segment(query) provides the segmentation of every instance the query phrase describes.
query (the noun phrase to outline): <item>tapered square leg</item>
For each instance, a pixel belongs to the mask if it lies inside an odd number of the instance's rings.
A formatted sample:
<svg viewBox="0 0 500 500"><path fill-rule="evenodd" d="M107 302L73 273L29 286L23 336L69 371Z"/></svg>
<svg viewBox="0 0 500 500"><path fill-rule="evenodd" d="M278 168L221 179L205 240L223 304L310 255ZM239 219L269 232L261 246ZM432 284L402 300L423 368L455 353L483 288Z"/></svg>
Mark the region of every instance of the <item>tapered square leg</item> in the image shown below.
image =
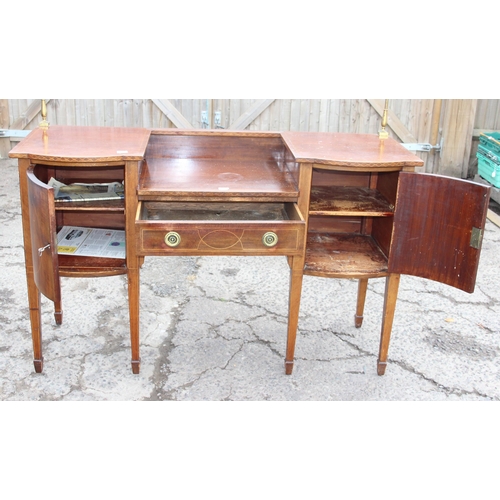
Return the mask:
<svg viewBox="0 0 500 500"><path fill-rule="evenodd" d="M57 325L61 325L63 320L63 316L62 305L61 301L55 303L54 308L54 315L55 321Z"/></svg>
<svg viewBox="0 0 500 500"><path fill-rule="evenodd" d="M362 324L363 320L363 316L366 296L367 291L368 279L359 279L358 284L358 290L356 311L355 318L355 327L360 328Z"/></svg>
<svg viewBox="0 0 500 500"><path fill-rule="evenodd" d="M132 372L139 375L140 369L139 338L139 272L138 268L128 269L128 283L129 305L130 327L132 366Z"/></svg>
<svg viewBox="0 0 500 500"><path fill-rule="evenodd" d="M288 376L292 373L294 364L294 355L300 305L301 293L303 277L303 271L304 261L303 257L292 257L291 262L290 285L288 327L286 352L285 367L285 372Z"/></svg>
<svg viewBox="0 0 500 500"><path fill-rule="evenodd" d="M383 315L379 355L377 366L377 371L378 375L384 375L387 363L388 352L397 298L400 279L400 274L389 274L386 279L385 293L384 298Z"/></svg>

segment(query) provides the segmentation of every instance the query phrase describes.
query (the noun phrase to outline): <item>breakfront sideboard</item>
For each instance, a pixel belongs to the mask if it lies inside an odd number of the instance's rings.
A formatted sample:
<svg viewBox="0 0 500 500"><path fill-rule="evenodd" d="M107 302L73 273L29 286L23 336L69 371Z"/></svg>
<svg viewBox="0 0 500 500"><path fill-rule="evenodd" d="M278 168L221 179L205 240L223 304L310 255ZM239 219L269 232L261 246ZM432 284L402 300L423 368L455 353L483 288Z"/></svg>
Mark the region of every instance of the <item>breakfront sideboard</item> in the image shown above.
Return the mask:
<svg viewBox="0 0 500 500"><path fill-rule="evenodd" d="M286 256L290 267L289 310L285 364L285 373L292 374L303 275L358 279L358 294L354 317L355 327L361 327L368 279L385 277L386 282L377 373L384 375L401 273L435 280L473 293L489 197L489 188L467 181L413 172L424 162L392 139L379 139L377 135L300 132L235 132L229 131L56 126L33 131L10 152L11 157L18 158L28 295L36 373L43 370L40 293L54 302L55 323L62 324L62 305L60 277L91 277L127 274L128 282L132 372L140 373L139 311L140 268L146 256L219 255ZM64 226L70 226L125 230L125 259L58 255L56 233ZM48 181L53 178L65 184L87 182L123 182L125 195L123 200L57 203Z"/></svg>

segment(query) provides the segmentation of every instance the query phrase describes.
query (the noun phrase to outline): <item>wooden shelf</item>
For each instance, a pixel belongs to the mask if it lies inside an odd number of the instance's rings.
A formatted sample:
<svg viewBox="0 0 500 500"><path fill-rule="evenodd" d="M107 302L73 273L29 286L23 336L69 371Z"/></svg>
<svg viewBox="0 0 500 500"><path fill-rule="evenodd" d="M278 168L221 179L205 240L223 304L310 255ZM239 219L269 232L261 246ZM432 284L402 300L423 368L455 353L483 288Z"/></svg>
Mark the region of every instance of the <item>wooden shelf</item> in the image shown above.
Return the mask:
<svg viewBox="0 0 500 500"><path fill-rule="evenodd" d="M309 215L356 216L385 217L393 216L394 208L379 192L373 189L358 187L318 186L312 188L311 194Z"/></svg>
<svg viewBox="0 0 500 500"><path fill-rule="evenodd" d="M55 202L55 207L56 211L97 211L124 212L124 200L101 200L103 201L81 202Z"/></svg>
<svg viewBox="0 0 500 500"><path fill-rule="evenodd" d="M82 256L62 255L58 255L59 267L60 275L64 277L95 277L119 275L127 273L126 260L124 259L93 257Z"/></svg>
<svg viewBox="0 0 500 500"><path fill-rule="evenodd" d="M356 234L326 233L308 233L306 259L304 274L328 277L358 278L363 277L378 277L387 275L387 259L371 236Z"/></svg>
<svg viewBox="0 0 500 500"><path fill-rule="evenodd" d="M296 202L298 195L298 189L291 174L274 159L247 159L174 158L148 158L141 172L138 189L138 196L140 200L151 200L174 201L179 200L206 201L209 196L211 201L247 201L251 202L288 201Z"/></svg>

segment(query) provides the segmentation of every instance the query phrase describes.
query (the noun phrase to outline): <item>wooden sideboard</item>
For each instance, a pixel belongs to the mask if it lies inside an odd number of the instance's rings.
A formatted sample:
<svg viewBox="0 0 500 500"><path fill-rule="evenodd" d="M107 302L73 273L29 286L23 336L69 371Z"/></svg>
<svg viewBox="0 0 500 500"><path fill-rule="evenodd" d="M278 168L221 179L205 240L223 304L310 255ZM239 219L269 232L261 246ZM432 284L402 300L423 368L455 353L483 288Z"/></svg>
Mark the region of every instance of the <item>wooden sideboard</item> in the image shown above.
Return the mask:
<svg viewBox="0 0 500 500"><path fill-rule="evenodd" d="M286 255L290 268L289 310L285 372L292 374L303 275L358 279L358 297L355 309L355 327L361 327L368 279L385 276L386 286L377 371L380 376L385 372L400 275L409 274L439 281L471 293L474 287L489 197L488 187L467 181L413 172L423 162L391 138L382 140L374 135L297 132L234 132L228 131L91 127L55 127L35 130L9 153L11 157L18 158L28 294L36 372L43 370L40 292L54 302L56 324L62 324L61 277L128 275L132 371L139 374L140 267L147 256L192 255ZM125 230L126 259L59 255L57 249L56 233L63 225ZM51 177L63 182L124 182L125 199L116 201L55 203L52 189L47 184Z"/></svg>

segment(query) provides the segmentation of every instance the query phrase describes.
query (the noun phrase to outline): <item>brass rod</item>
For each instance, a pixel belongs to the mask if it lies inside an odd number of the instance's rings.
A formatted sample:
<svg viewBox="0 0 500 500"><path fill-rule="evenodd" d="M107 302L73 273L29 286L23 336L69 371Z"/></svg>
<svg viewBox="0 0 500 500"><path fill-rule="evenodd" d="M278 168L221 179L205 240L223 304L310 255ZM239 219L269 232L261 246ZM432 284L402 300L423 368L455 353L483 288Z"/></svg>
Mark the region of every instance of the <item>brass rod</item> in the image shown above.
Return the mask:
<svg viewBox="0 0 500 500"><path fill-rule="evenodd" d="M382 139L387 139L389 136L388 132L384 129L387 125L388 119L388 114L389 100L387 99L386 98L385 102L383 114L382 119L381 128L379 132L379 138Z"/></svg>
<svg viewBox="0 0 500 500"><path fill-rule="evenodd" d="M39 127L43 129L48 129L49 125L49 123L46 119L47 117L47 113L46 100L42 98L41 103L41 112L42 120L39 124Z"/></svg>

